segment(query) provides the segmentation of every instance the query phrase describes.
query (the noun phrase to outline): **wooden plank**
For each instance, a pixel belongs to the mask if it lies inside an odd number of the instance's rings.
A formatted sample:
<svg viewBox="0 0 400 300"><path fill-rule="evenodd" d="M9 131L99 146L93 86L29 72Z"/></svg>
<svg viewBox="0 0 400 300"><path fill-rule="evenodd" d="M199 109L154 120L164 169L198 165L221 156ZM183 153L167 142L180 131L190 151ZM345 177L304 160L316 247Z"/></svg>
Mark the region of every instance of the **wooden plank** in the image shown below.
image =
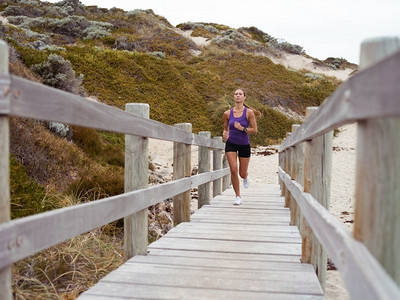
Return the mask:
<svg viewBox="0 0 400 300"><path fill-rule="evenodd" d="M149 248L148 255L160 255L167 258L166 259L170 256L176 257L203 258L223 259L228 260L234 260L257 261L264 261L285 262L300 263L300 255L280 255L274 254L270 255L266 254L257 255L244 253L224 253L208 251L207 252L203 251L184 250L168 249L163 249Z"/></svg>
<svg viewBox="0 0 400 300"><path fill-rule="evenodd" d="M238 231L243 231L250 232L256 234L282 233L286 233L298 235L299 233L297 227L293 226L288 226L287 224L283 225L275 225L277 224L272 225L254 224L255 225L231 224L217 223L213 224L207 223L197 223L192 222L180 224L171 230L182 230L186 228L188 231L193 230L198 230L217 231L221 232Z"/></svg>
<svg viewBox="0 0 400 300"><path fill-rule="evenodd" d="M343 125L352 123L359 120L363 120L373 118L395 117L400 115L399 97L400 93L400 71L400 52L398 52L364 70L357 73L336 89L334 93L325 100L319 107L319 113L315 114L305 121L299 129L288 138L285 139L279 148L279 152L305 141L335 129ZM368 98L368 102L364 101Z"/></svg>
<svg viewBox="0 0 400 300"><path fill-rule="evenodd" d="M256 234L263 233L267 234L272 233L284 233L299 234L298 228L294 226L282 225L265 225L259 224L253 225L231 224L222 224L224 223L219 224L199 223L189 222L191 223L184 223L180 224L171 230L181 230L187 228L187 230L209 230L229 232L230 231L243 231L250 232Z"/></svg>
<svg viewBox="0 0 400 300"><path fill-rule="evenodd" d="M364 245L351 237L348 231L323 207L309 194L303 192L303 187L293 180L279 167L280 178L284 181L286 186L294 196L313 231L316 235L341 273L351 297L355 299L400 299L400 288L382 267L376 259L372 256Z"/></svg>
<svg viewBox="0 0 400 300"><path fill-rule="evenodd" d="M264 272L271 271L288 272L292 273L301 272L307 272L311 273L309 278L315 279L313 275L314 270L310 264L306 264L286 262L256 261L239 260L235 261L223 259L203 258L172 257L170 256L167 261L164 257L156 256L138 256L127 261L123 266L131 269L137 273L137 269L143 265L157 265L162 266L166 265L170 266L181 267L185 266L189 269L199 268L200 269L206 268L228 270L241 270L251 274L254 271L260 271ZM297 278L298 274L297 273L292 276Z"/></svg>
<svg viewBox="0 0 400 300"><path fill-rule="evenodd" d="M150 248L188 250L194 250L209 251L230 253L232 252L239 253L260 254L301 255L301 245L297 244L266 243L262 243L234 241L223 241L213 240L209 241L205 240L187 239L169 238L167 239L160 239L148 246Z"/></svg>
<svg viewBox="0 0 400 300"><path fill-rule="evenodd" d="M99 297L108 297L113 300L116 297L135 299L162 299L256 299L277 300L275 299L289 300L300 299L298 300L324 299L324 297L320 295L302 295L279 293L238 291L214 289L175 287L170 287L162 284L162 282L157 285L133 285L125 283L118 283L106 282L100 286L97 285L79 297L79 299L96 299L102 299Z"/></svg>
<svg viewBox="0 0 400 300"><path fill-rule="evenodd" d="M251 224L270 224L275 222L278 223L289 224L290 216L281 216L271 215L267 217L262 216L258 217L254 216L250 217L245 215L235 216L234 217L227 215L200 215L194 214L196 215L192 215L192 222L218 222L228 223Z"/></svg>
<svg viewBox="0 0 400 300"><path fill-rule="evenodd" d="M296 299L309 298L323 299L323 294L311 264L300 264L301 250L301 241L297 227L288 224L267 226L262 224L246 225L232 223L228 225L225 219L223 223L211 223L188 222L182 223L170 230L164 237L149 245L148 256L136 256L101 280L97 285L81 295L80 299L90 299L95 296L123 297L134 295L140 298L158 299L179 298L199 299L203 298L212 299L230 298L235 299L256 299L260 297L264 299L285 299L286 297ZM196 218L197 213L206 218L221 218L225 217L246 220L262 219L284 215L289 220L289 210L273 210L273 214L267 209L262 210L263 214L253 209L236 210L232 205L228 208L211 208L212 205L203 207L191 217Z"/></svg>
<svg viewBox="0 0 400 300"><path fill-rule="evenodd" d="M216 233L206 232L200 232L196 231L190 232L168 232L168 235L165 235L164 238L184 238L195 239L212 240L235 241L263 242L285 243L289 243L291 244L296 243L301 244L302 241L300 236L296 236L274 235L248 235L243 232L235 232L231 233L221 232Z"/></svg>
<svg viewBox="0 0 400 300"><path fill-rule="evenodd" d="M10 115L41 120L48 120L60 122L97 129L163 140L172 141L213 148L224 149L224 143L220 141L205 138L173 127L154 120L149 120L131 115L119 109L100 103L89 101L85 98L57 89L24 79L20 77L11 75L11 83L12 90L17 96L16 101L11 101L9 110Z"/></svg>
<svg viewBox="0 0 400 300"><path fill-rule="evenodd" d="M228 206L220 207L222 206L216 207L218 206L205 205L202 209L197 211L195 215L200 215L204 214L207 215L222 214L226 214L237 215L244 214L248 216L260 216L277 215L288 216L290 212L287 208L280 207L269 209L270 208L258 209L244 208L239 206L239 208L232 209L232 205Z"/></svg>
<svg viewBox="0 0 400 300"><path fill-rule="evenodd" d="M161 285L190 288L198 288L241 291L254 292L268 292L294 294L322 295L322 292L312 273L312 268L308 271L299 272L283 271L272 271L274 272L251 270L247 271L235 269L228 269L210 268L204 267L200 268L192 267L167 267L162 265L138 264L131 264L127 263L121 268L116 271L111 273L102 280L104 282L125 283L143 285Z"/></svg>

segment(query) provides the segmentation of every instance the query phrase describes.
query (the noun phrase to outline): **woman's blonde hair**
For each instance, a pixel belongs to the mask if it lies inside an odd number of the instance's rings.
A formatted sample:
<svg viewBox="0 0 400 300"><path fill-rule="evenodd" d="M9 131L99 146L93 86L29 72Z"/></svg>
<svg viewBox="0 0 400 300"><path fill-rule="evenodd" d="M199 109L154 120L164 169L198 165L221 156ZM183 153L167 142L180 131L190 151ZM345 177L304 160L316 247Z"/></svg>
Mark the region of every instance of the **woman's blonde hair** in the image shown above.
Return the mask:
<svg viewBox="0 0 400 300"><path fill-rule="evenodd" d="M256 117L260 117L262 114L261 112L250 106L246 104L243 105L246 107L254 111ZM239 90L243 91L244 96L246 96L246 92L245 89L241 88L237 88L236 90L235 88L235 93L238 89Z"/></svg>

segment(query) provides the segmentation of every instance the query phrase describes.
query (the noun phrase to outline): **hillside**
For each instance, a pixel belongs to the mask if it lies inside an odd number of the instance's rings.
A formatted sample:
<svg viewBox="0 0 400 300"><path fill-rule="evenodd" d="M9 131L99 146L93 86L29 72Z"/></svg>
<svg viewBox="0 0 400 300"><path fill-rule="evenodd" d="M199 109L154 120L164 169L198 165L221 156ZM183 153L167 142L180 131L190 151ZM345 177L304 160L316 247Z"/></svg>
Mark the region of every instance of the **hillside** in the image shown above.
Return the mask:
<svg viewBox="0 0 400 300"><path fill-rule="evenodd" d="M279 143L294 122L301 122L306 107L319 105L358 66L348 63L345 59L331 58L321 61L308 56L300 46L281 41L254 27L234 29L224 25L211 23L184 23L174 27L164 18L155 14L152 10L135 10L127 12L117 8L109 9L83 5L77 0L65 0L54 4L35 0L10 0L0 3L0 37L10 45L10 73L58 88L122 109L130 102L149 103L151 119L171 125L182 122L192 122L194 132L209 130L213 136L222 135L222 113L233 104L232 92L239 87L246 89L248 104L262 112L262 116L258 120L259 133L251 138L252 146ZM12 219L56 208L123 193L124 135L42 121L11 118L11 199ZM154 174L154 167L149 160L149 168Z"/></svg>
<svg viewBox="0 0 400 300"><path fill-rule="evenodd" d="M135 10L127 12L116 8L108 10L94 6L85 6L76 0L67 0L52 4L35 0L23 1L15 0L0 4L1 15L0 36L10 44L10 69L12 73L25 77L123 109L127 102L141 102L150 104L150 118L172 125L181 122L193 123L193 131L210 130L213 136L220 135L222 127L221 114L232 105L232 91L239 86L247 90L249 104L261 111L263 116L258 120L260 132L251 139L252 146L278 142L290 128L295 119L301 120L306 107L320 104L341 82L334 77L312 74L309 70L292 67L289 58L297 57L310 61L315 70L341 71L356 67L341 59L331 59L324 62L309 58L300 46L282 42L254 27L234 29L220 24L186 23L174 27L164 18L157 15L151 10ZM101 179L87 173L82 165L95 167L105 174L113 174L113 188L105 188L105 194L114 194L122 191L123 136L115 134L84 129L66 127L73 142L64 147L57 145L63 143L63 139L53 135L50 144L44 148L32 134L24 134L33 139L31 143L26 143L17 138L13 138L12 153L18 162L26 168L28 175L45 187L52 186L62 193L72 189L71 185L87 190L97 186L105 187L110 178ZM34 133L43 137L46 124L35 121ZM12 126L12 137L16 134L26 126ZM60 148L69 149L64 155L51 155ZM60 183L55 169L67 174ZM76 152L80 152L79 160L68 157ZM16 124L33 121L15 120ZM64 131L58 127L53 127L53 131ZM30 154L42 153L39 158ZM54 164L59 167L51 169Z"/></svg>

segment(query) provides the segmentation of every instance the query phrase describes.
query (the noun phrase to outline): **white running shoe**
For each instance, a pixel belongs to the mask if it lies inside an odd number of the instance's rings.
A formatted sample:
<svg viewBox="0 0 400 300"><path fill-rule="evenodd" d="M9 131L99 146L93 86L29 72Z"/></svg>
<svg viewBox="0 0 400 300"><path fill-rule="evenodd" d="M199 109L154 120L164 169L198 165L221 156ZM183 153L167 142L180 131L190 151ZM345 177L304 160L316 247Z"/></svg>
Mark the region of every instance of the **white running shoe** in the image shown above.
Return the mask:
<svg viewBox="0 0 400 300"><path fill-rule="evenodd" d="M243 181L243 186L246 188L250 187L249 186L249 181L248 177L246 178L244 178Z"/></svg>
<svg viewBox="0 0 400 300"><path fill-rule="evenodd" d="M237 196L236 197L236 198L233 204L236 205L240 205L241 203L241 197Z"/></svg>

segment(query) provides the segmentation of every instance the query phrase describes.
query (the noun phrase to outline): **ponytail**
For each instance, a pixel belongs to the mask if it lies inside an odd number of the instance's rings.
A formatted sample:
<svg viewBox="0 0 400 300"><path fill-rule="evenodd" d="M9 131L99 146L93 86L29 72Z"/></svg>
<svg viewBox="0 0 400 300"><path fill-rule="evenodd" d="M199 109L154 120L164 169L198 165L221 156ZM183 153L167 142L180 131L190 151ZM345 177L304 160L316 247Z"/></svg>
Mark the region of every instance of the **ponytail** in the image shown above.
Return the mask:
<svg viewBox="0 0 400 300"><path fill-rule="evenodd" d="M261 117L262 115L262 113L261 112L246 104L244 104L245 107L251 110L253 110L256 117Z"/></svg>

